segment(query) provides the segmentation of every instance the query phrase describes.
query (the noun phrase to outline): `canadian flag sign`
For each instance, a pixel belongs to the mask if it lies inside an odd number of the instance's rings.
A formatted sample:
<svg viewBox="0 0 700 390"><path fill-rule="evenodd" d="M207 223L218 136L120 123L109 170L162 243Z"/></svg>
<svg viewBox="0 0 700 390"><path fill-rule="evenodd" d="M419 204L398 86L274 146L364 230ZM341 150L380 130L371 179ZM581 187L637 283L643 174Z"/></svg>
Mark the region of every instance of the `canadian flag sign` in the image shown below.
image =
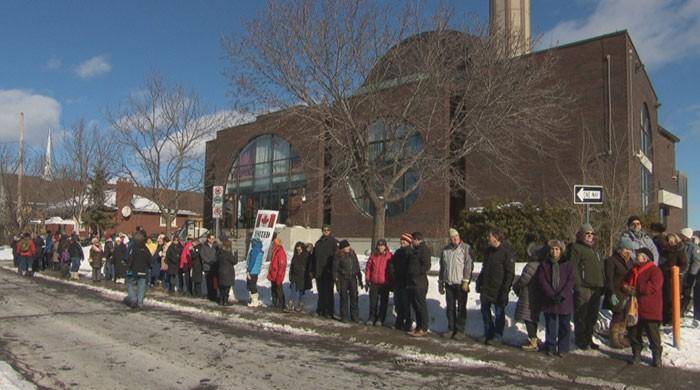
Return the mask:
<svg viewBox="0 0 700 390"><path fill-rule="evenodd" d="M251 239L258 239L262 242L263 259L266 259L272 241L272 237L274 233L279 211L275 210L258 210L254 230Z"/></svg>

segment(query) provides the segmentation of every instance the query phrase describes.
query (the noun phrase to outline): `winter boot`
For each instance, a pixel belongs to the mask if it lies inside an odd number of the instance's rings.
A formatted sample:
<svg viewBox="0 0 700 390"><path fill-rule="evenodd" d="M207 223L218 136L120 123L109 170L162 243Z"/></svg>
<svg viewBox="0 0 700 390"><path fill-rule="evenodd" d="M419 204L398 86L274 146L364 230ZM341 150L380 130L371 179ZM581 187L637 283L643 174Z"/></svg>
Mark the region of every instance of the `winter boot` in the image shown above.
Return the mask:
<svg viewBox="0 0 700 390"><path fill-rule="evenodd" d="M251 307L259 307L261 306L261 302L259 301L259 297L257 293L253 294L252 293L250 297L251 299L249 305Z"/></svg>
<svg viewBox="0 0 700 390"><path fill-rule="evenodd" d="M625 330L624 323L620 322L615 322L610 325L610 335L609 333L610 346L615 349L620 349L625 348L623 342Z"/></svg>
<svg viewBox="0 0 700 390"><path fill-rule="evenodd" d="M661 353L653 353L652 360L652 366L654 367L661 368L662 366L662 357Z"/></svg>
<svg viewBox="0 0 700 390"><path fill-rule="evenodd" d="M303 312L304 310L304 306L303 302L300 301L297 306L296 309L297 312Z"/></svg>
<svg viewBox="0 0 700 390"><path fill-rule="evenodd" d="M533 337L535 338L529 338L529 339L521 348L525 351L531 352L535 352L538 350L539 342L538 337Z"/></svg>
<svg viewBox="0 0 700 390"><path fill-rule="evenodd" d="M633 365L639 365L641 362L641 351L636 351L636 349L633 353L632 359L628 361L628 364Z"/></svg>
<svg viewBox="0 0 700 390"><path fill-rule="evenodd" d="M226 304L226 298L222 293L218 298L218 304L221 306L225 306Z"/></svg>
<svg viewBox="0 0 700 390"><path fill-rule="evenodd" d="M71 279L75 280L79 280L79 273L77 272L70 272L70 275Z"/></svg>
<svg viewBox="0 0 700 390"><path fill-rule="evenodd" d="M294 302L291 300L290 299L287 303L285 310L286 312L290 312L294 311Z"/></svg>

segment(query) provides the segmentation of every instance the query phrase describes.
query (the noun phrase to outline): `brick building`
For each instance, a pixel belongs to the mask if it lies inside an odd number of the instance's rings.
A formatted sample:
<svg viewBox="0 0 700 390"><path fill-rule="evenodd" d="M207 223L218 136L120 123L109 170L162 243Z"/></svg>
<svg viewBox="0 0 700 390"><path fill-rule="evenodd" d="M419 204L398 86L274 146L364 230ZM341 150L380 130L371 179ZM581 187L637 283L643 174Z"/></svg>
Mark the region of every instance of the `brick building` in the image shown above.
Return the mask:
<svg viewBox="0 0 700 390"><path fill-rule="evenodd" d="M615 180L624 188L624 197L630 214L654 214L674 232L684 227L685 178L675 168L675 146L679 139L659 124L658 111L660 103L650 79L626 30L524 55L535 56L553 55L557 59L555 73L565 81L570 94L576 97L577 107L570 112L571 131L568 142L555 159L534 158L521 168L525 186L514 186L495 172L480 166L478 161L466 161L465 174L470 181L480 183L470 195L455 195L445 182L437 181L420 189L411 200L387 215L386 236L397 237L405 230L419 230L432 237L442 237L463 208L480 206L492 199L530 200L536 202L573 202L573 184L603 184L586 182L578 156L585 145L581 133L589 134L592 141L587 147L592 157L611 161L609 167L618 173ZM213 185L223 185L226 189L223 228L235 231L246 229L258 208L280 209L282 223L318 227L325 222L331 222L337 235L345 237L370 237L373 218L353 195L350 185L323 195L324 145L306 145L298 130L305 125L282 111L256 117L254 122L222 130L206 146L204 213L205 225L211 225L211 190Z"/></svg>

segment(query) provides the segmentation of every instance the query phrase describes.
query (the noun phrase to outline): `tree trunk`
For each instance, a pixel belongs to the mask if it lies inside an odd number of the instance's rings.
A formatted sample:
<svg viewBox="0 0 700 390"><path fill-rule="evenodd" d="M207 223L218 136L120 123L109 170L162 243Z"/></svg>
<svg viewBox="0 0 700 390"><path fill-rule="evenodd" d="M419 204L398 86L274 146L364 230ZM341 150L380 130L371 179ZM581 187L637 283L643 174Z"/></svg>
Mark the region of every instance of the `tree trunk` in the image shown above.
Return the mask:
<svg viewBox="0 0 700 390"><path fill-rule="evenodd" d="M384 201L379 201L375 206L375 211L373 219L372 249L376 247L376 244L379 239L385 239L386 210Z"/></svg>

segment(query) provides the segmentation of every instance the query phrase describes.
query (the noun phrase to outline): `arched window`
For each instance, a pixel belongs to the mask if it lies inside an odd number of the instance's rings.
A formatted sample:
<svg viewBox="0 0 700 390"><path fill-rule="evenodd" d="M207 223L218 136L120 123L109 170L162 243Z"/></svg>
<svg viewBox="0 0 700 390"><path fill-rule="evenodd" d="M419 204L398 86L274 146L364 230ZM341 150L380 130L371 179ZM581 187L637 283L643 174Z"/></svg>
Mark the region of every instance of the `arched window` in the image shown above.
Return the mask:
<svg viewBox="0 0 700 390"><path fill-rule="evenodd" d="M423 140L420 134L412 127L404 124L392 125L387 121L381 120L373 123L368 129L368 153L369 157L378 168L387 167L416 153L423 148ZM355 180L349 180L347 184L349 192L354 203L365 215L372 216L376 213L374 207L363 187ZM386 215L390 217L399 215L408 210L418 197L418 189L416 189L403 199L399 201L386 204ZM405 192L413 187L418 179L415 170L408 170L396 184L395 192Z"/></svg>
<svg viewBox="0 0 700 390"><path fill-rule="evenodd" d="M233 227L231 222L235 221L238 228L251 228L258 209L280 210L279 220L282 224L286 222L292 197L300 197L306 184L306 180L301 167L301 159L286 140L274 134L265 134L252 139L240 152L234 162L229 175L226 187L226 196L229 202L225 211L230 214L226 217L225 227Z"/></svg>

